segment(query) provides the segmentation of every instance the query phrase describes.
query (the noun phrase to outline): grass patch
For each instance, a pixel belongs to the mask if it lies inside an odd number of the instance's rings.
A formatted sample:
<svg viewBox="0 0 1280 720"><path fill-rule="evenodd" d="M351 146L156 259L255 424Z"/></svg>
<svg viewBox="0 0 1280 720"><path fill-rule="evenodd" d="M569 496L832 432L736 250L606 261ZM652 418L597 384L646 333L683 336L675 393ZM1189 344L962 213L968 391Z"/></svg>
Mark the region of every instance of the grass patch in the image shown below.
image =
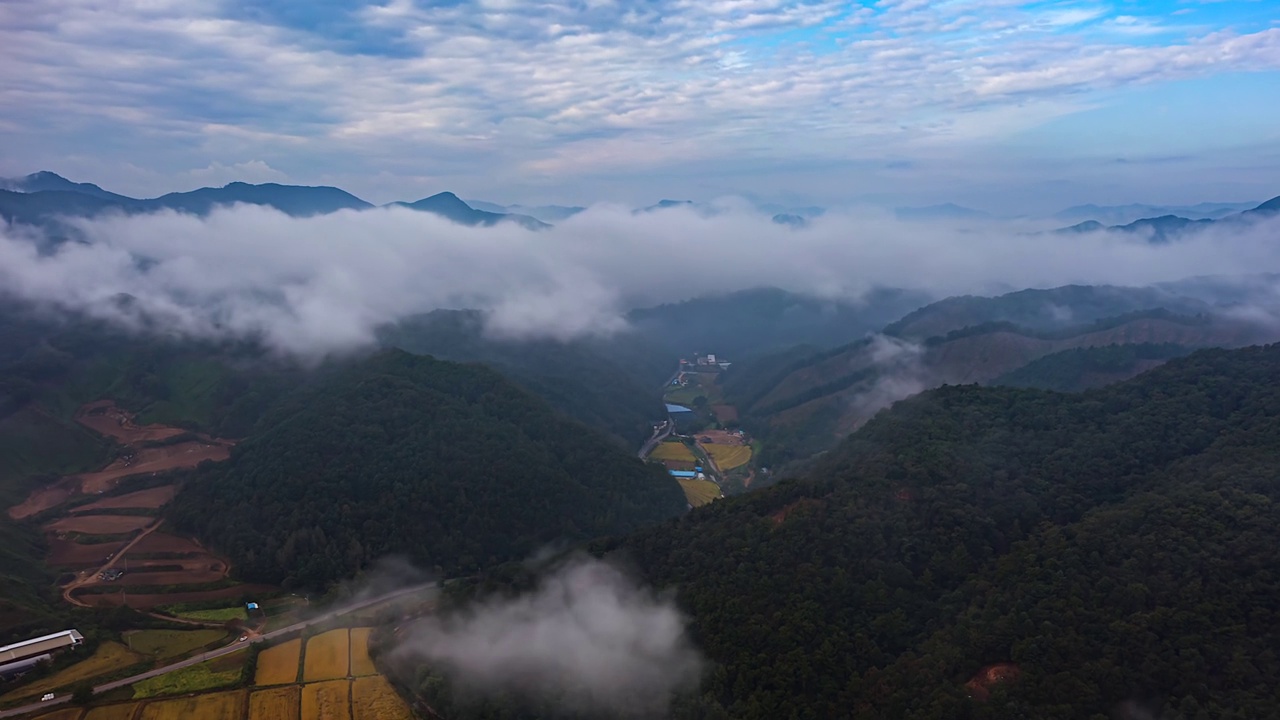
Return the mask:
<svg viewBox="0 0 1280 720"><path fill-rule="evenodd" d="M203 630L143 630L128 633L126 637L127 643L132 650L163 659L181 656L228 637L225 631L213 629Z"/></svg>
<svg viewBox="0 0 1280 720"><path fill-rule="evenodd" d="M697 462L697 458L689 448L682 442L661 442L653 451L649 457L656 460L669 460L693 462Z"/></svg>
<svg viewBox="0 0 1280 720"><path fill-rule="evenodd" d="M212 622L224 622L232 620L247 620L246 610L240 606L213 609L193 610L181 609L182 606L174 605L161 608L161 610L177 617Z"/></svg>
<svg viewBox="0 0 1280 720"><path fill-rule="evenodd" d="M227 687L234 685L240 681L242 674L242 667L246 658L244 652L237 652L232 654L142 681L134 685L134 699L140 699L182 694Z"/></svg>
<svg viewBox="0 0 1280 720"><path fill-rule="evenodd" d="M679 479L678 481L681 486L690 505L697 507L708 504L721 496L720 487L715 483L707 480L689 479Z"/></svg>

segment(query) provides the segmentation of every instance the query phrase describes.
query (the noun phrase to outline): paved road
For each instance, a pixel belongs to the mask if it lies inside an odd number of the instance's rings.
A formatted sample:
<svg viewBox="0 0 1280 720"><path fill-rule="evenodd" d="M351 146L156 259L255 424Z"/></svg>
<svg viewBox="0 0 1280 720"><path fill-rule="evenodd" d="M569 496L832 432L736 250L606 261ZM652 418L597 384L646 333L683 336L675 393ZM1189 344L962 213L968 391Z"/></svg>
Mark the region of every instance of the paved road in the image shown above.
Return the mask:
<svg viewBox="0 0 1280 720"><path fill-rule="evenodd" d="M664 440L671 432L674 426L674 422L668 418L659 429L655 430L654 434L645 444L638 453L638 457L643 460L652 452L657 445Z"/></svg>
<svg viewBox="0 0 1280 720"><path fill-rule="evenodd" d="M244 649L250 644L263 642L301 630L310 625L316 624L396 598L421 592L437 593L435 582L405 588L361 601L283 628L278 629L243 642L234 641L228 645L169 665L95 687L94 694L102 693L155 677ZM71 693L65 693L54 699L0 712L0 718L14 717L51 708L69 702Z"/></svg>

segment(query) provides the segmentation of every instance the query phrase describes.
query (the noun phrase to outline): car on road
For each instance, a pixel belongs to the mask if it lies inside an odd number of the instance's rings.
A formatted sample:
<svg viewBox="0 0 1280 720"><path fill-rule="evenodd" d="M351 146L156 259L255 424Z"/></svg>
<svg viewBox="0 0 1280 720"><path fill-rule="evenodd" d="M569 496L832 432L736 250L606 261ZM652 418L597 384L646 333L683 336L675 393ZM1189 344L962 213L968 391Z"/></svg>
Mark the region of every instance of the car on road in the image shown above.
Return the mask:
<svg viewBox="0 0 1280 720"><path fill-rule="evenodd" d="M41 701L42 702L53 700L55 696L53 693L47 693L42 696Z"/></svg>

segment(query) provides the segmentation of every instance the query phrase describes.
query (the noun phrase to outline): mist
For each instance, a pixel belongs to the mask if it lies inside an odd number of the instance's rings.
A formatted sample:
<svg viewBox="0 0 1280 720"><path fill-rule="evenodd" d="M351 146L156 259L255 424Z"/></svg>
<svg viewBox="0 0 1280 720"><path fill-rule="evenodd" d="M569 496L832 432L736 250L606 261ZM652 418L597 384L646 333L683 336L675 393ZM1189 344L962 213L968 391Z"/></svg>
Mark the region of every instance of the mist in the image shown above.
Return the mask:
<svg viewBox="0 0 1280 720"><path fill-rule="evenodd" d="M548 703L559 709L592 717L647 718L663 716L676 693L699 685L703 660L686 635L686 619L675 606L673 598L647 590L611 563L578 556L545 577L534 591L518 597L482 603L460 616L445 619L431 615L418 622L393 653L398 661L424 660L447 672L462 694L508 693L528 702Z"/></svg>
<svg viewBox="0 0 1280 720"><path fill-rule="evenodd" d="M201 338L254 337L282 354L311 355L346 350L372 342L378 326L433 309L476 309L485 312L487 331L497 337L567 339L625 331L627 309L767 285L820 297L856 300L877 286L922 290L937 296L1076 284L1143 285L1201 275L1234 275L1280 271L1280 218L1213 226L1166 245L1154 245L1137 236L1104 232L1060 236L1020 222L993 222L959 228L942 223L902 222L874 210L827 214L795 230L732 200L710 214L683 207L638 214L617 206L596 206L545 231L530 231L512 223L476 229L401 207L346 212L296 219L269 208L242 205L218 209L205 218L171 212L68 221L85 240L41 252L28 227L0 229L0 293L133 326L146 325Z"/></svg>

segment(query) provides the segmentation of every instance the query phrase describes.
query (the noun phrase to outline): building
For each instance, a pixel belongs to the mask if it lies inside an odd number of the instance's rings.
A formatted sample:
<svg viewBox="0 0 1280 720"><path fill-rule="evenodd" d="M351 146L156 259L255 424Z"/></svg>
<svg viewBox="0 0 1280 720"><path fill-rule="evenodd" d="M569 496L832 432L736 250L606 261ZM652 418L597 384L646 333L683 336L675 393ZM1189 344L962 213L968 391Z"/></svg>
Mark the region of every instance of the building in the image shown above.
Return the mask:
<svg viewBox="0 0 1280 720"><path fill-rule="evenodd" d="M670 476L680 479L696 479L699 474L693 471L673 470L669 470Z"/></svg>
<svg viewBox="0 0 1280 720"><path fill-rule="evenodd" d="M666 404L666 411L669 413L692 413L693 409L680 405L668 403Z"/></svg>
<svg viewBox="0 0 1280 720"><path fill-rule="evenodd" d="M83 641L83 637L75 628L53 634L39 637L6 646L0 648L0 663L6 664L80 645Z"/></svg>
<svg viewBox="0 0 1280 720"><path fill-rule="evenodd" d="M51 661L52 657L50 654L44 654L1 665L0 666L0 680L7 680L20 675L24 674L34 668L42 661Z"/></svg>

